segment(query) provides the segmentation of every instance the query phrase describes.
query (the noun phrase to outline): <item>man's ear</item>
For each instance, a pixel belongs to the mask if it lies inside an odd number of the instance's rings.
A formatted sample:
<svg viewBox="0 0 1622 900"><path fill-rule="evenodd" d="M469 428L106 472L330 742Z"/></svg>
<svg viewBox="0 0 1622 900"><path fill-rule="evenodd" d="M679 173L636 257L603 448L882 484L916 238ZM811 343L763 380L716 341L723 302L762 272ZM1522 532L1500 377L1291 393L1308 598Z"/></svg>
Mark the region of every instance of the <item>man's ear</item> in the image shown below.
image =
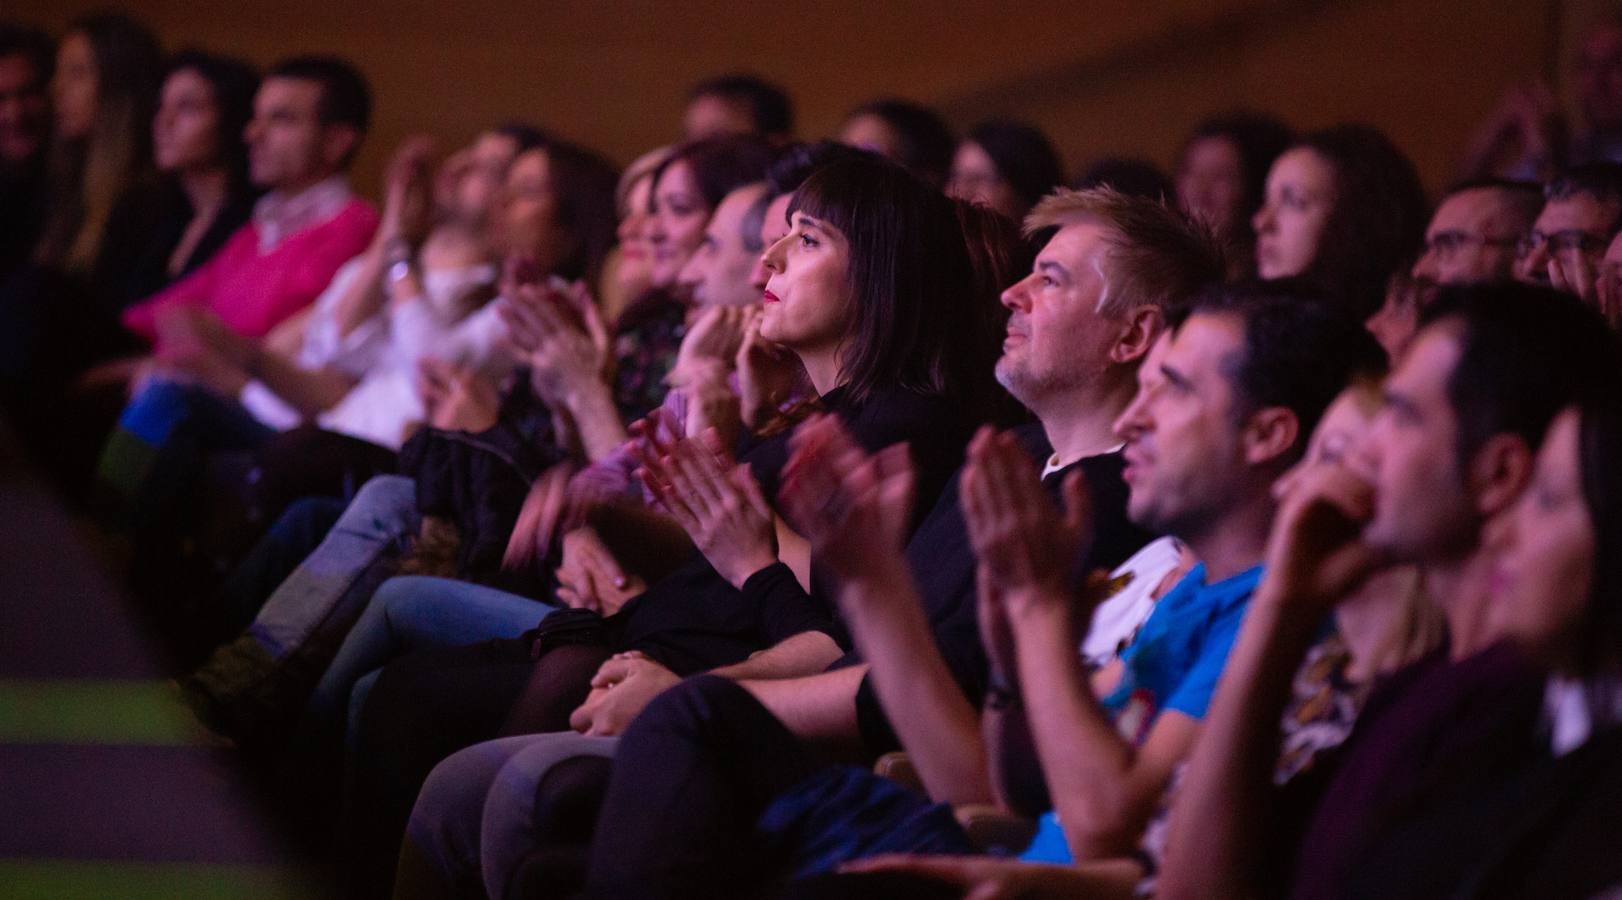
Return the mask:
<svg viewBox="0 0 1622 900"><path fill-rule="evenodd" d="M1246 462L1252 465L1262 465L1283 457L1295 446L1300 433L1300 423L1295 413L1284 407L1273 406L1261 409L1251 414L1247 419L1241 436Z"/></svg>
<svg viewBox="0 0 1622 900"><path fill-rule="evenodd" d="M347 163L357 151L362 138L361 132L353 126L344 124L327 125L323 130L321 150L323 160L334 172L347 168Z"/></svg>
<svg viewBox="0 0 1622 900"><path fill-rule="evenodd" d="M1534 454L1525 441L1517 435L1502 433L1492 436L1478 449L1471 460L1466 479L1477 513L1484 518L1489 518L1510 507L1525 488L1530 478L1534 463Z"/></svg>
<svg viewBox="0 0 1622 900"><path fill-rule="evenodd" d="M1110 349L1109 356L1111 362L1119 364L1141 360L1149 351L1165 329L1164 315L1159 308L1151 305L1135 307L1125 315L1116 340Z"/></svg>

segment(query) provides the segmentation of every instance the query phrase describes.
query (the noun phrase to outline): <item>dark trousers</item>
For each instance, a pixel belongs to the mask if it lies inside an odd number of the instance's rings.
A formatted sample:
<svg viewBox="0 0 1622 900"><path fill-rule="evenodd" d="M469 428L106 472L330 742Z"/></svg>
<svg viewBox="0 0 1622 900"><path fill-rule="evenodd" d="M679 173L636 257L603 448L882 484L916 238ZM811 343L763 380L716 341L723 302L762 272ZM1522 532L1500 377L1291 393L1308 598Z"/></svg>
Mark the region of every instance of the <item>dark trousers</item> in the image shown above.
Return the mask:
<svg viewBox="0 0 1622 900"><path fill-rule="evenodd" d="M747 896L777 872L776 860L764 858L753 828L761 812L774 798L822 767L811 750L738 683L718 676L694 675L657 697L630 726L617 748L610 787L599 817L587 882L589 895L615 897L692 897Z"/></svg>

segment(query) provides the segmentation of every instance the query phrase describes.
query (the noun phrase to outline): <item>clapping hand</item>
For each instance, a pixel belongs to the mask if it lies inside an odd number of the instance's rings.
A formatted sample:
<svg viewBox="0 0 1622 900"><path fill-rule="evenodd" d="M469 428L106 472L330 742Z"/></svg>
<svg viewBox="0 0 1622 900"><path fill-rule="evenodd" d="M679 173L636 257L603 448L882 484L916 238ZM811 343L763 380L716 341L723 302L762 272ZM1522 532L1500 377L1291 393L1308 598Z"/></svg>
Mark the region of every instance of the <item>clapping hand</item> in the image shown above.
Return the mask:
<svg viewBox="0 0 1622 900"><path fill-rule="evenodd" d="M748 577L778 560L772 509L763 496L747 464L734 463L712 430L699 437L664 441L659 427L643 428L643 439L631 445L641 467L636 472L659 507L678 522L715 569L730 583L740 588Z"/></svg>
<svg viewBox="0 0 1622 900"><path fill-rule="evenodd" d="M784 470L779 502L790 525L811 542L814 559L836 577L847 579L882 571L901 561L915 488L915 476L906 445L897 444L871 455L856 443L836 417L818 414L801 425L790 441L793 453Z"/></svg>

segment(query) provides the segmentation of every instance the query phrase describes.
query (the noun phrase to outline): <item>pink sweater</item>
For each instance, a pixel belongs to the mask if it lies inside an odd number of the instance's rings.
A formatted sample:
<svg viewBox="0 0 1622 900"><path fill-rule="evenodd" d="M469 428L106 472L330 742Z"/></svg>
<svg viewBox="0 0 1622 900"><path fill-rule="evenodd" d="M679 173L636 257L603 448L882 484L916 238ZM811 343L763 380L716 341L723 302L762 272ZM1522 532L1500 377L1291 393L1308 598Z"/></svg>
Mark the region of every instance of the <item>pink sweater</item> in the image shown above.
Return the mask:
<svg viewBox="0 0 1622 900"><path fill-rule="evenodd" d="M215 256L192 274L124 311L123 325L150 341L154 339L157 310L176 305L194 304L206 307L234 330L246 336L261 337L315 300L344 262L366 249L379 222L375 209L360 199L351 199L334 217L289 236L267 253L260 255L258 228L251 220L228 239Z"/></svg>

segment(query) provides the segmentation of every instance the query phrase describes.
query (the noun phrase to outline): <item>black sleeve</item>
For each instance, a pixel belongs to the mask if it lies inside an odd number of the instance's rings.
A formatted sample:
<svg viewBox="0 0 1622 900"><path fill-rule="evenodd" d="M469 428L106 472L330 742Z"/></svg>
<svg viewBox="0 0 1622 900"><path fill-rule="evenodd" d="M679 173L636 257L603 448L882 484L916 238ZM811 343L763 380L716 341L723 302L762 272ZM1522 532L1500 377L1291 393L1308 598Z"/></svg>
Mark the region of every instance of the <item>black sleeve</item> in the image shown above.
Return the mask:
<svg viewBox="0 0 1622 900"><path fill-rule="evenodd" d="M741 587L741 593L754 608L759 610L762 635L766 646L773 646L794 635L812 631L824 633L839 643L840 637L833 620L827 613L825 606L814 599L800 586L792 571L785 563L777 562L764 568L749 577Z"/></svg>

